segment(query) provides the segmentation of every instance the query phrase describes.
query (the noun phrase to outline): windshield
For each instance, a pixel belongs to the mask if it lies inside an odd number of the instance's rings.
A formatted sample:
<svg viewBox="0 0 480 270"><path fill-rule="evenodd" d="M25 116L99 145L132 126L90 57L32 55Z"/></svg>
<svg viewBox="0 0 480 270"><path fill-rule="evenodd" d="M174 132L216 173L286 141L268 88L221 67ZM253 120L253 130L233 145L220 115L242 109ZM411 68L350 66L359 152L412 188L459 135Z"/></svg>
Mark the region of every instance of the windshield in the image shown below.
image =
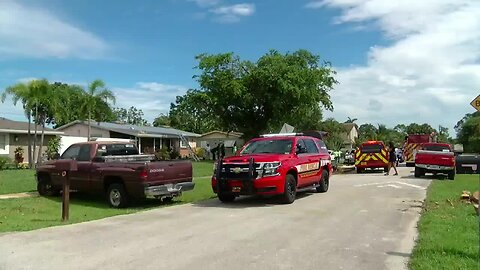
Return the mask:
<svg viewBox="0 0 480 270"><path fill-rule="evenodd" d="M260 140L254 141L248 144L241 153L242 155L249 154L261 154L265 153L286 154L290 154L292 150L293 140L291 139L282 139L278 140Z"/></svg>
<svg viewBox="0 0 480 270"><path fill-rule="evenodd" d="M381 152L382 148L383 148L381 144L364 144L366 145L362 145L360 149L361 149L361 152L366 153L377 153Z"/></svg>
<svg viewBox="0 0 480 270"><path fill-rule="evenodd" d="M424 147L423 145L423 150L432 151L449 152L450 152L450 150L448 146L442 145L425 145Z"/></svg>

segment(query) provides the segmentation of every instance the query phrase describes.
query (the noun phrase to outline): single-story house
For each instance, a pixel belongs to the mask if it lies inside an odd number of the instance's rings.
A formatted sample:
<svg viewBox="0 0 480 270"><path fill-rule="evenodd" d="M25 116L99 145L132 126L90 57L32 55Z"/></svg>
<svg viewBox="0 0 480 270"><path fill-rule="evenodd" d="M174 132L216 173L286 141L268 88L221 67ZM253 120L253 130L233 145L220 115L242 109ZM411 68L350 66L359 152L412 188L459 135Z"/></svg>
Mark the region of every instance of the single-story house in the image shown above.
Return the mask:
<svg viewBox="0 0 480 270"><path fill-rule="evenodd" d="M359 134L358 125L355 123L344 123L345 131L343 135L344 143L343 148L347 150L350 150L355 149L355 145L357 138L358 140Z"/></svg>
<svg viewBox="0 0 480 270"><path fill-rule="evenodd" d="M234 145L238 150L243 146L244 140L242 139L243 133L235 132L227 132L215 130L204 134L197 138L197 145L202 148L207 149L207 144L210 149L214 148L222 143L224 144L225 148L225 156L230 156L234 154Z"/></svg>
<svg viewBox="0 0 480 270"><path fill-rule="evenodd" d="M0 117L0 156L6 156L14 160L15 156L15 149L19 147L23 148L23 152L24 162L28 162L29 158L28 147L28 122L15 121ZM63 132L59 131L49 128L45 128L44 135L44 141L42 151L42 155L46 153L47 148L49 140L59 135L63 135ZM42 127L37 125L37 143L40 144ZM33 138L35 128L35 124L30 124L33 148ZM35 148L35 153L38 153L39 147L38 145L36 150ZM36 154L33 160L35 160L38 154Z"/></svg>
<svg viewBox="0 0 480 270"><path fill-rule="evenodd" d="M168 127L163 127L141 126L119 123L102 122L90 121L91 129L90 136L92 139L97 138L107 138L130 139L135 141L141 153L153 153L163 148L172 149L177 150L182 157L190 156L190 150L187 144L182 140L182 136L194 151L196 147L196 139L201 135ZM88 121L77 120L56 129L62 131L66 135L80 137L88 137Z"/></svg>

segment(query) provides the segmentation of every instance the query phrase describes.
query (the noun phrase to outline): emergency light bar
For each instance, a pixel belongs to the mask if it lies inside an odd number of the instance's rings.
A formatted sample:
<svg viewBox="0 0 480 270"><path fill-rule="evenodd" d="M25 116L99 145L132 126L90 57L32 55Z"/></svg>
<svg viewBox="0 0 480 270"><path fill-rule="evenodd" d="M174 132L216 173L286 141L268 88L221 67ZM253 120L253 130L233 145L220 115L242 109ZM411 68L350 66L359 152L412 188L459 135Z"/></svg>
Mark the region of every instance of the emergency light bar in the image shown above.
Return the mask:
<svg viewBox="0 0 480 270"><path fill-rule="evenodd" d="M301 136L304 134L302 133L279 133L277 134L264 134L259 136L262 137L273 137L290 136Z"/></svg>

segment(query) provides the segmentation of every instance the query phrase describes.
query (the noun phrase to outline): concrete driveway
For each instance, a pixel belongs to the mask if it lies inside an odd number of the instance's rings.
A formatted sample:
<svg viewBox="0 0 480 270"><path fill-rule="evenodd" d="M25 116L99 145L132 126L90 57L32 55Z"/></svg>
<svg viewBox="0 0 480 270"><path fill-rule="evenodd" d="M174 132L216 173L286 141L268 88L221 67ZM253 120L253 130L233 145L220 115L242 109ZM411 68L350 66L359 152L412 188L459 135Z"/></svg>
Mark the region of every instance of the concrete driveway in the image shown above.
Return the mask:
<svg viewBox="0 0 480 270"><path fill-rule="evenodd" d="M20 233L0 234L0 269L198 269L401 269L405 269L416 235L416 224L430 179L413 179L410 168L400 168L401 176L385 176L381 173L350 174L332 176L330 189L326 194L304 193L291 205L279 205L273 200L254 198L245 198L227 206L215 200L154 210L125 216L119 216L97 221Z"/></svg>

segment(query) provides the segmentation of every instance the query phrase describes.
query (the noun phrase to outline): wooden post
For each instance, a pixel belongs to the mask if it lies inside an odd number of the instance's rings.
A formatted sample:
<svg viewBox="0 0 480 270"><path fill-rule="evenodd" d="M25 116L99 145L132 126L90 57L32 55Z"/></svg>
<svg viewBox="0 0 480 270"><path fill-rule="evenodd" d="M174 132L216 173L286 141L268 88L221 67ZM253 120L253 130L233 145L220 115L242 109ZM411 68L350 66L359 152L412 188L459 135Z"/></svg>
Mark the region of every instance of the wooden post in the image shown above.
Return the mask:
<svg viewBox="0 0 480 270"><path fill-rule="evenodd" d="M65 171L62 172L63 181L63 185L62 204L62 221L68 221L69 219L69 201L70 181L69 172Z"/></svg>

